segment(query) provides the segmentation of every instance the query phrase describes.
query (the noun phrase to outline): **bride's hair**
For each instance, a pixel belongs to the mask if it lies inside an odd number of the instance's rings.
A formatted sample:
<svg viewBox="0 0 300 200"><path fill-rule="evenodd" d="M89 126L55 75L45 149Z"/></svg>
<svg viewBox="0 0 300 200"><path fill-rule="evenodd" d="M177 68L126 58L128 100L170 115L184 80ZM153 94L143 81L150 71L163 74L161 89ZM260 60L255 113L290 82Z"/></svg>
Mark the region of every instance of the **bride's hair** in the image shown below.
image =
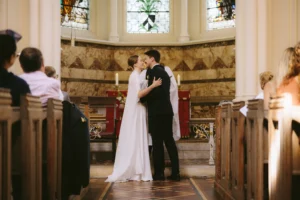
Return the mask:
<svg viewBox="0 0 300 200"><path fill-rule="evenodd" d="M138 57L138 55L134 55L128 58L128 65L133 68L134 68L134 64L136 64L138 60L139 55Z"/></svg>

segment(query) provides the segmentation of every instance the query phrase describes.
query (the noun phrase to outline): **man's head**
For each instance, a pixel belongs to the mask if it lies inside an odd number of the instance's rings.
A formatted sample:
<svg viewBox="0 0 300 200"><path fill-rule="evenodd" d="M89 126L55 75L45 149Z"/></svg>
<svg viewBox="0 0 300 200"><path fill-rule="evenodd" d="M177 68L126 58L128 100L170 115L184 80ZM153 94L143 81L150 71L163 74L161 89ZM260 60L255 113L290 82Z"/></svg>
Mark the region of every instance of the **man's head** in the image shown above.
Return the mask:
<svg viewBox="0 0 300 200"><path fill-rule="evenodd" d="M42 54L40 50L36 48L29 47L24 49L23 49L19 58L21 66L24 72L26 73L38 71L44 71L44 67L43 58Z"/></svg>
<svg viewBox="0 0 300 200"><path fill-rule="evenodd" d="M145 63L147 67L151 67L151 68L156 64L160 62L160 55L159 51L155 50L150 50L144 53L146 55L145 62Z"/></svg>

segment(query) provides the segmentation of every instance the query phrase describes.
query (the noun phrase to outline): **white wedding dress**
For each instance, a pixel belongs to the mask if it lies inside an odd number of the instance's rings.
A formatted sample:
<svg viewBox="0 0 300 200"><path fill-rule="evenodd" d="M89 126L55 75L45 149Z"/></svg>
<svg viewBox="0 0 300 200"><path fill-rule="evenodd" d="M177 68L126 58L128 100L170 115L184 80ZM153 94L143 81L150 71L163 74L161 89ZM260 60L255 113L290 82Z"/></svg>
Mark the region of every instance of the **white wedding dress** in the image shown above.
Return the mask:
<svg viewBox="0 0 300 200"><path fill-rule="evenodd" d="M139 77L139 72L135 70L131 73L129 80L128 91L120 131L119 139L116 153L116 157L114 165L113 172L107 179L105 182L124 182L129 180L144 181L148 181L152 180L152 175L151 171L148 147L147 125L146 120L146 107L139 102L138 93L141 89L141 85Z"/></svg>

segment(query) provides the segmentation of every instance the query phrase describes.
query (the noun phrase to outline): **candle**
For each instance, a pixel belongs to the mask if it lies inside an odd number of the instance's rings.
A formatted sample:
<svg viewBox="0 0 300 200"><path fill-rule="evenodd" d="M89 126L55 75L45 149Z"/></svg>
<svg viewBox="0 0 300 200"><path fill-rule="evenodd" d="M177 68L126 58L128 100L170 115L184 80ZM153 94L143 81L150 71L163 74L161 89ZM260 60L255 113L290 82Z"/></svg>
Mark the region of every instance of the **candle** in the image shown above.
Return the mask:
<svg viewBox="0 0 300 200"><path fill-rule="evenodd" d="M181 83L180 80L180 74L178 74L177 77L177 83L179 87Z"/></svg>
<svg viewBox="0 0 300 200"><path fill-rule="evenodd" d="M71 46L74 47L75 47L75 38L71 38Z"/></svg>
<svg viewBox="0 0 300 200"><path fill-rule="evenodd" d="M116 73L115 76L115 85L118 86L119 84L119 80L118 73Z"/></svg>

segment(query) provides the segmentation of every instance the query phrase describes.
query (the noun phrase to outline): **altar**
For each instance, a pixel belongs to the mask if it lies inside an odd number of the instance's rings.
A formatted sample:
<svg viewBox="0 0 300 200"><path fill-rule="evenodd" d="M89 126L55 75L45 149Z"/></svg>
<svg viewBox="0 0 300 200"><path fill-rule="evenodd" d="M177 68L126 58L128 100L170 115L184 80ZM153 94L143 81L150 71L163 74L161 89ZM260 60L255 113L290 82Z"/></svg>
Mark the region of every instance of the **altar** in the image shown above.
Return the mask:
<svg viewBox="0 0 300 200"><path fill-rule="evenodd" d="M181 138L188 138L189 136L189 129L190 109L190 91L180 90L178 91L179 101L179 118L181 133ZM121 91L113 90L109 90L106 92L108 97L117 97L116 120L117 119L119 120L118 121L116 125L116 131L117 137L119 136L120 132L120 128L122 120L122 116L124 109L124 105L126 98L127 94L127 90L119 90ZM114 114L113 110L107 110L106 117L110 118L114 116Z"/></svg>

